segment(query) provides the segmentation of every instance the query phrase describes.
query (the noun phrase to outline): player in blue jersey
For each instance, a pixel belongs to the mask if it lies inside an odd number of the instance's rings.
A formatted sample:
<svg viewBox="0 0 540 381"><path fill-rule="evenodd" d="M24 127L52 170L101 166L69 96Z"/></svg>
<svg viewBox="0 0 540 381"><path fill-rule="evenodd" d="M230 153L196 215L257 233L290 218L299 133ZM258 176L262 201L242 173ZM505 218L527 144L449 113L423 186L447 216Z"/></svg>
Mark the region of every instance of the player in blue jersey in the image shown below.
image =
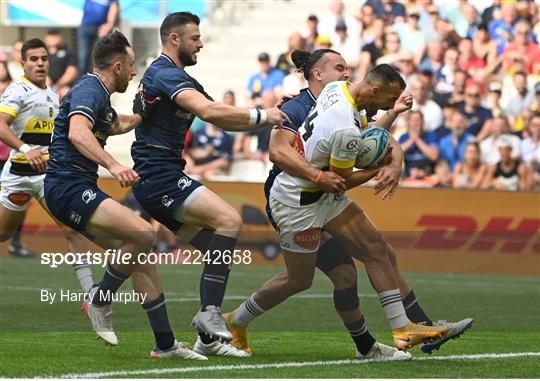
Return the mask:
<svg viewBox="0 0 540 381"><path fill-rule="evenodd" d="M221 307L231 266L231 257L240 232L242 221L236 210L217 195L184 173L185 162L182 158L184 138L195 116L226 130L247 131L266 125L280 124L288 118L277 108L263 110L240 108L213 101L200 83L186 72L184 68L197 64L197 54L203 46L199 29L199 17L187 12L177 12L166 16L160 28L162 53L147 69L141 81L149 97L161 96L162 100L157 104L150 118L136 129L136 140L132 146L132 156L135 163L134 168L141 177L141 181L134 186L134 194L141 205L151 216L196 248L207 254L200 283L201 307L191 323L200 332L193 350L207 355L246 356L247 354L228 344L231 338L221 314ZM218 341L215 337L222 338L225 342Z"/></svg>
<svg viewBox="0 0 540 381"><path fill-rule="evenodd" d="M112 297L131 274L135 291L145 298L142 306L146 313L155 336L156 346L151 353L151 358L169 357L207 360L176 341L169 324L164 296L154 265L144 264L154 241L154 233L150 224L130 210L111 198L97 187L98 165L104 166L125 188L139 181L139 175L132 169L121 164L105 151L104 147L109 136L126 133L141 123L148 109L140 103L142 97L136 97L135 115L118 115L111 106L110 95L116 92L124 93L134 74L134 54L126 37L117 30L95 42L93 53L94 72L81 78L65 97L56 121L49 152L50 158L45 181L45 197L48 206L54 216L72 229L86 236L105 249L118 249L118 255L108 262L106 271L100 284L93 289L89 312L93 328L98 336L111 345L117 345L118 341L112 326L111 307Z"/></svg>
<svg viewBox="0 0 540 381"><path fill-rule="evenodd" d="M346 65L342 57L335 51L328 49L322 49L311 53L297 52L293 53L293 60L308 81L310 88L303 89L298 96L283 105L282 109L289 117L291 123L285 123L282 129L272 130L270 149L271 159L275 163L265 184L265 193L268 201L270 191L277 175L283 170L290 174L312 181L318 178L317 185L322 191L336 193L343 192L345 180L341 179L343 187L337 187L325 179L331 172L322 171L309 164L298 152L295 147L295 139L299 127L303 123L325 85L336 80L347 80ZM359 309L358 293L356 283L356 271L351 258L337 239L326 233L325 241L317 253L317 267L327 275L334 284L334 302L336 310L344 322L357 347L357 356L361 358L372 358L391 359L391 352L384 348L380 352L374 345L375 341L366 329L364 319ZM387 247L387 253L395 274L408 318L413 322L424 322L432 326L432 321L421 308L412 290L399 270L394 250L388 243L383 242ZM396 189L401 171L402 152L394 141L392 152L394 156L393 165L386 166L379 170L377 176L376 194L385 191L383 198L392 196ZM473 319L465 319L457 323L437 322L436 325L445 325L450 329L443 338L422 347L425 352L429 352L450 339L459 335L471 325ZM233 344L248 351L246 324L233 313L228 315L228 324L234 337ZM377 124L389 128L399 113L406 111L412 106L410 96L402 94L391 110L378 120ZM250 299L243 304L256 314L259 309ZM287 277L285 273L280 278L270 282L285 282ZM272 220L271 208L267 205L268 216ZM236 309L241 316L243 308Z"/></svg>

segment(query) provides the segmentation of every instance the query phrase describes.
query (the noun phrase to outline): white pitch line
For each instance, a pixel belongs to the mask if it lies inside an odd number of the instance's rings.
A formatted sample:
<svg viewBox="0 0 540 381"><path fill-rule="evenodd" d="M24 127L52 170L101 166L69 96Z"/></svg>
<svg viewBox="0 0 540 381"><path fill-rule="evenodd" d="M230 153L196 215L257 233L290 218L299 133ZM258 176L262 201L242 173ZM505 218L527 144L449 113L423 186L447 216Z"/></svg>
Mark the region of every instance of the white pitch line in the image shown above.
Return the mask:
<svg viewBox="0 0 540 381"><path fill-rule="evenodd" d="M141 370L112 371L108 372L60 375L59 378L97 378L122 376L149 375L184 373L207 371L251 370L266 369L294 368L314 366L343 365L371 363L372 362L380 362L375 360L356 360L350 359L348 360L318 361L304 362L273 363L263 364L241 365L202 366L194 367L153 369ZM502 353L480 354L464 355L432 356L414 357L412 361L437 361L460 360L495 359L522 357L536 357L540 356L540 352L521 352L517 353Z"/></svg>

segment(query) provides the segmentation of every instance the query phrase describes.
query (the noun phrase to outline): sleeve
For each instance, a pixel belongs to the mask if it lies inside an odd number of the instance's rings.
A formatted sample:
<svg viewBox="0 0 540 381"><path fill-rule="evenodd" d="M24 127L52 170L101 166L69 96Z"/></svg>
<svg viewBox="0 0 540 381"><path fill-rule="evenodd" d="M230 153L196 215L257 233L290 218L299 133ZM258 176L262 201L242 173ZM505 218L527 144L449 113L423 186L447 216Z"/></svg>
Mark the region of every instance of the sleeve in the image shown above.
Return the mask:
<svg viewBox="0 0 540 381"><path fill-rule="evenodd" d="M330 165L337 168L346 169L353 167L355 162L361 138L359 128L343 128L345 129L340 129L334 132L331 137L331 143L332 149L330 157Z"/></svg>
<svg viewBox="0 0 540 381"><path fill-rule="evenodd" d="M182 70L161 70L154 78L154 83L160 93L166 94L173 102L177 94L185 90L194 90L198 91L197 87L191 78Z"/></svg>
<svg viewBox="0 0 540 381"><path fill-rule="evenodd" d="M81 86L71 94L70 107L68 117L69 118L74 115L79 114L88 118L94 126L98 119L101 108L104 107L103 95L93 89L85 88Z"/></svg>
<svg viewBox="0 0 540 381"><path fill-rule="evenodd" d="M70 49L68 50L67 51L67 65L70 66L77 66L78 64L77 55Z"/></svg>
<svg viewBox="0 0 540 381"><path fill-rule="evenodd" d="M292 122L284 121L283 124L283 128L295 134L297 133L300 126L304 121L299 119L298 112L293 105L288 102L281 107L281 109L289 118Z"/></svg>
<svg viewBox="0 0 540 381"><path fill-rule="evenodd" d="M0 112L5 113L12 116L12 117L16 117L22 107L24 103L24 97L21 96L21 92L19 91L19 87L15 85L16 86L11 86L6 89L0 100Z"/></svg>

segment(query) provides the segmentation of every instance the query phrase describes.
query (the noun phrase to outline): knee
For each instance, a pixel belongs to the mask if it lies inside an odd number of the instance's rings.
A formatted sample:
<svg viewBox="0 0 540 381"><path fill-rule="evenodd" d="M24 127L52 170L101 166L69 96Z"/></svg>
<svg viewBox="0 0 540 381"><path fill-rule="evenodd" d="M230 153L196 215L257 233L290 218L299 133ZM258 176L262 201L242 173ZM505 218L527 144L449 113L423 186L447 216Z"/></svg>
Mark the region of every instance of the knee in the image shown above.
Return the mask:
<svg viewBox="0 0 540 381"><path fill-rule="evenodd" d="M218 218L216 219L214 229L223 231L232 232L239 232L242 226L243 221L239 214L232 208L225 213L220 214Z"/></svg>
<svg viewBox="0 0 540 381"><path fill-rule="evenodd" d="M297 293L302 292L311 288L313 281L313 277L306 277L308 278L296 279L289 279L289 290L291 291L291 295Z"/></svg>
<svg viewBox="0 0 540 381"><path fill-rule="evenodd" d="M334 286L334 290L342 290L347 289L353 287L356 283L357 278L357 274L356 270L353 266L349 265L342 265L338 266L330 271L329 276Z"/></svg>
<svg viewBox="0 0 540 381"><path fill-rule="evenodd" d="M149 252L154 244L155 238L155 234L150 224L148 224L142 229L137 230L132 238L130 243L140 252Z"/></svg>

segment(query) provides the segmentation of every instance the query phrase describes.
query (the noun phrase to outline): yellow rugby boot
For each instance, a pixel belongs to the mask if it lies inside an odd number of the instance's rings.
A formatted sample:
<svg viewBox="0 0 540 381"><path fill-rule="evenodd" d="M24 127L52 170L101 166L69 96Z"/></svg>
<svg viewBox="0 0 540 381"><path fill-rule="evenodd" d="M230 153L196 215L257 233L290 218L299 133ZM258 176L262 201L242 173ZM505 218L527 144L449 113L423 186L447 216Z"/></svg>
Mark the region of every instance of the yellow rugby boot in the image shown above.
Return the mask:
<svg viewBox="0 0 540 381"><path fill-rule="evenodd" d="M235 316L234 311L227 313L223 314L223 318L225 319L227 327L233 338L232 339L231 344L235 347L249 354L252 354L251 348L249 347L247 337L247 328L238 327L234 324Z"/></svg>
<svg viewBox="0 0 540 381"><path fill-rule="evenodd" d="M443 326L430 326L409 322L406 326L393 330L393 337L396 348L403 350L411 348L419 344L431 342L441 338L448 333L448 328Z"/></svg>

